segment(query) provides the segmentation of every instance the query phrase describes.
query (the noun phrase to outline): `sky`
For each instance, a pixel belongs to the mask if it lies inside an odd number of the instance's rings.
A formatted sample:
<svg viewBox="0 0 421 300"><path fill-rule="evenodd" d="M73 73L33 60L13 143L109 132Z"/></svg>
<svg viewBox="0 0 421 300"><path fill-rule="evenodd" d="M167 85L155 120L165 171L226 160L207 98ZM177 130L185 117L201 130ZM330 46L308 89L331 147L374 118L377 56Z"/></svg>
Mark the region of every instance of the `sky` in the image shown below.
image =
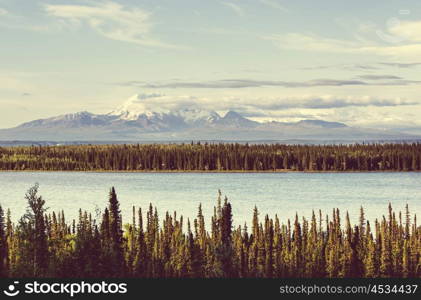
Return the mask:
<svg viewBox="0 0 421 300"><path fill-rule="evenodd" d="M116 0L112 1L68 0L0 0L0 128L12 127L27 121L81 111L96 113L107 113L113 110L135 94L148 103L152 109L170 105L174 108L193 105L222 112L232 109L256 121L297 121L303 119L317 119L342 122L352 126L379 128L421 127L421 2L417 0L386 1L380 0L361 1L255 0L200 1L194 0Z"/></svg>

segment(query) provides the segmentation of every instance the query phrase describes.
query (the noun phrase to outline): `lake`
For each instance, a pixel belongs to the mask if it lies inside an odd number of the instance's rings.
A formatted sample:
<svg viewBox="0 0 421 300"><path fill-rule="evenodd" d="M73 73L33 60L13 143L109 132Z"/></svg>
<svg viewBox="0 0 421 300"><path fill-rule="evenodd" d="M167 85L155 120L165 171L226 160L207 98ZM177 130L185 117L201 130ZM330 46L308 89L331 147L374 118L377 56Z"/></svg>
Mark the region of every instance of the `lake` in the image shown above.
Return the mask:
<svg viewBox="0 0 421 300"><path fill-rule="evenodd" d="M352 221L358 222L359 208L363 206L369 219L378 218L387 213L387 206L390 201L394 209L403 211L408 202L411 213L421 214L421 173L246 173L96 173L74 172L0 172L0 203L4 209L11 208L14 221L25 212L26 204L24 197L25 191L37 181L40 185L40 193L45 199L50 211L63 209L68 220L77 216L79 207L95 214L96 209L102 209L106 206L109 188L115 186L125 221L130 221L132 205L139 206L145 211L150 203L157 206L161 219L166 211L176 211L186 217L193 218L197 215L197 207L201 202L208 225L216 201L218 189L231 200L235 224L251 223L252 212L255 205L259 208L261 218L267 213L273 216L277 213L283 223L297 213L301 216L310 217L312 211L321 209L324 214L331 213L333 208L339 208L343 213L348 209Z"/></svg>

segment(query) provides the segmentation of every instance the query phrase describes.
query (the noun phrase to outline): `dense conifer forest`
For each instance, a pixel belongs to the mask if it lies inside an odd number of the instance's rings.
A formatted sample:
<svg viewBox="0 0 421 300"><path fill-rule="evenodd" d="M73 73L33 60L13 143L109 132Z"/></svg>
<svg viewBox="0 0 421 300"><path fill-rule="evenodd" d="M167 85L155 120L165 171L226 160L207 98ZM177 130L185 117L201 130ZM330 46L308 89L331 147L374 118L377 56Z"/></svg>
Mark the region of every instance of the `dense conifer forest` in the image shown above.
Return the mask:
<svg viewBox="0 0 421 300"><path fill-rule="evenodd" d="M96 218L84 211L79 210L79 219L68 222L63 212L48 212L44 199L38 195L38 186L34 185L26 194L28 205L27 213L15 224L11 221L10 211L5 212L0 208L0 277L119 277L164 278L172 277L201 278L347 277L421 277L421 227L417 226L416 216L412 218L407 207L404 214L394 212L390 206L387 216L373 222L366 221L362 207L358 224L351 225L348 214L342 220L339 210L334 209L330 216L317 212L308 219L296 216L294 220L279 220L276 215L273 219L266 215L262 218L255 207L250 228L246 225L234 227L231 203L219 194L212 218L207 225L200 206L195 220L185 220L178 213L166 214L161 220L152 204L144 211L140 208L133 208L133 218L130 224L123 225L116 192L113 187L110 191L108 205Z"/></svg>
<svg viewBox="0 0 421 300"><path fill-rule="evenodd" d="M0 170L33 170L56 171L228 171L421 171L421 143L403 144L363 144L341 145L296 145L262 144L191 143L189 144L154 144L132 145L93 145L57 146L0 147Z"/></svg>

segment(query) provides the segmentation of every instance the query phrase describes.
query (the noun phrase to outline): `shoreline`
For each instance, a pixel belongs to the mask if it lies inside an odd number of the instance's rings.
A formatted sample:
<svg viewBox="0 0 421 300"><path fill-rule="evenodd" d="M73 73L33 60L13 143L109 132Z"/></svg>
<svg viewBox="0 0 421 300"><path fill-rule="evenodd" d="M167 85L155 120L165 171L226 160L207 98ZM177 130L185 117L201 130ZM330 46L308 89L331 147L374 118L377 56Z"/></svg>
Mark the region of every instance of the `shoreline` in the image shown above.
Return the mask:
<svg viewBox="0 0 421 300"><path fill-rule="evenodd" d="M252 170L247 171L241 170L213 170L209 171L201 170L0 170L0 174L3 173L70 173L121 173L170 173L168 174L177 173L198 173L196 174L209 173L213 174L222 173L237 173L241 174L266 173L421 173L421 171L415 170L408 171L398 170L387 170L381 171L377 170L373 171L363 170L357 170L335 171L336 170L328 171L322 171L318 170L312 171L304 171L288 170L281 169L277 170L260 170L262 171Z"/></svg>

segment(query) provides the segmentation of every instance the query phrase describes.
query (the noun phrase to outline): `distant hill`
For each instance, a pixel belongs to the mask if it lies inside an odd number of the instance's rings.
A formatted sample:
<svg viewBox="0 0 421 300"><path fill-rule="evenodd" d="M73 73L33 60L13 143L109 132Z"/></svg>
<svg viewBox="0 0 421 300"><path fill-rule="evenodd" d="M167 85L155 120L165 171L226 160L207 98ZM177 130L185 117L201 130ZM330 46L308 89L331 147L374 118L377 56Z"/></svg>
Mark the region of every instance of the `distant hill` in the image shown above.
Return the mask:
<svg viewBox="0 0 421 300"><path fill-rule="evenodd" d="M258 122L251 120L232 110L221 116L216 111L206 110L195 107L186 107L175 110L166 110L158 108L154 111L146 110L140 97L135 95L121 106L107 114L94 114L86 111L26 122L14 128L0 130L0 141L93 141L107 141L111 142L126 141L144 142L151 141L178 141L201 140L246 141L272 141L303 140L311 143L333 141L353 142L372 141L400 141L420 139L418 135L390 131L351 127L342 123L319 120L302 120L298 122Z"/></svg>

